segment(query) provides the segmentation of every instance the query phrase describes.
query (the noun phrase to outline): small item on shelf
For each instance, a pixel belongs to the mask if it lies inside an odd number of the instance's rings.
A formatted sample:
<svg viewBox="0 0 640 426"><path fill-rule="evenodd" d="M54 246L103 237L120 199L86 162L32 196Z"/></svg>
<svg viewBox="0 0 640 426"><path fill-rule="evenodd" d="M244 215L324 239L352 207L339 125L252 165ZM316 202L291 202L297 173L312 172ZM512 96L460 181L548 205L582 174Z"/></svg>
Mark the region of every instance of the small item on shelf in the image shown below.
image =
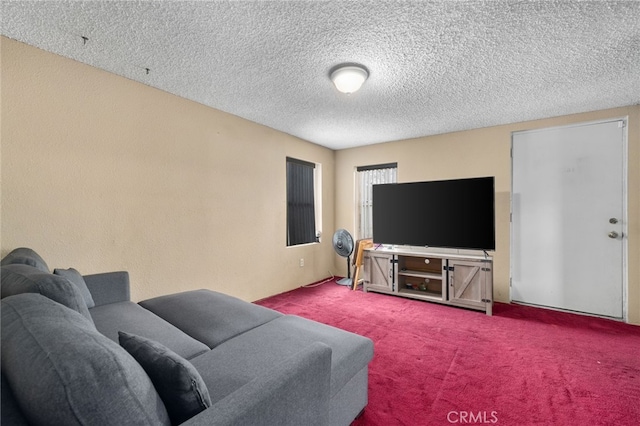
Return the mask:
<svg viewBox="0 0 640 426"><path fill-rule="evenodd" d="M424 291L428 290L427 289L427 286L424 284L420 284L419 286L419 290Z"/></svg>

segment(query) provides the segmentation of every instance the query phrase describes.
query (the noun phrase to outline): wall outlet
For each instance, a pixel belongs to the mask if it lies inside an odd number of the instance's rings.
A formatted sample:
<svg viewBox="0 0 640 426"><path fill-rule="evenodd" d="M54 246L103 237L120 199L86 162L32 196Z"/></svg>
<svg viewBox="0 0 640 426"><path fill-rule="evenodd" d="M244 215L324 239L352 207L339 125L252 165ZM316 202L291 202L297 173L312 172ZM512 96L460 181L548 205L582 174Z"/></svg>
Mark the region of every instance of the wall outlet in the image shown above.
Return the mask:
<svg viewBox="0 0 640 426"><path fill-rule="evenodd" d="M299 262L299 266L302 267L304 267L304 258L300 258Z"/></svg>

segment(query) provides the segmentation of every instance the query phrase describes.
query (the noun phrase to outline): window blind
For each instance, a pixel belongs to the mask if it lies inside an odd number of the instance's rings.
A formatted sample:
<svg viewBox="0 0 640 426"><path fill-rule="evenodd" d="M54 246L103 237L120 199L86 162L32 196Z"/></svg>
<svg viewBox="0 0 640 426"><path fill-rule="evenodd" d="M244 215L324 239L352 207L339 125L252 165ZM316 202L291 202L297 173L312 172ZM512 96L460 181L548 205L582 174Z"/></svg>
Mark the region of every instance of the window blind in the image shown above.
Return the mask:
<svg viewBox="0 0 640 426"><path fill-rule="evenodd" d="M388 163L379 165L358 167L356 170L357 183L357 198L356 202L357 222L357 239L373 238L372 215L372 208L373 204L372 193L372 186L376 184L396 183L397 179L397 163Z"/></svg>
<svg viewBox="0 0 640 426"><path fill-rule="evenodd" d="M315 214L314 173L315 164L308 162L287 157L287 245L290 246L309 243L316 242Z"/></svg>

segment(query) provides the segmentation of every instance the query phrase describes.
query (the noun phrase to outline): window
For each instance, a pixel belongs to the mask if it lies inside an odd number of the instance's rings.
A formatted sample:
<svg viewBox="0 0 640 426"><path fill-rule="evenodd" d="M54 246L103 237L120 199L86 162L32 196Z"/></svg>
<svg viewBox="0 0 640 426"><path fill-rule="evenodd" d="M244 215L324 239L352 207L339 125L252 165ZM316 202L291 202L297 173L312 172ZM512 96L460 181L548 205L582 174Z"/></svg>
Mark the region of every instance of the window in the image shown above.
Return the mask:
<svg viewBox="0 0 640 426"><path fill-rule="evenodd" d="M356 217L357 239L371 238L373 236L372 219L372 208L373 204L372 195L372 186L375 184L396 183L397 179L397 163L384 164L368 166L357 167L356 172Z"/></svg>
<svg viewBox="0 0 640 426"><path fill-rule="evenodd" d="M316 242L318 241L316 229L316 207L315 186L316 164L288 157L286 158L287 172L287 246L291 246Z"/></svg>

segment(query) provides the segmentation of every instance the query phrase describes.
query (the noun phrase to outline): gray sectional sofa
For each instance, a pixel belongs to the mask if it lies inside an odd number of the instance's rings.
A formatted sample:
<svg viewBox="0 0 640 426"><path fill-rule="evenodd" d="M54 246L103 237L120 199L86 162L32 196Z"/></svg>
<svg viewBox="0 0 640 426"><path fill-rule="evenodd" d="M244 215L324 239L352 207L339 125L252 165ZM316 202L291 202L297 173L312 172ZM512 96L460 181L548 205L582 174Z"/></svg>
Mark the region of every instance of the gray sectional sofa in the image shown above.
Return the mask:
<svg viewBox="0 0 640 426"><path fill-rule="evenodd" d="M1 423L9 425L37 424L92 425L348 425L363 411L367 403L368 365L374 355L371 339L296 316L287 315L213 291L199 290L163 296L135 303L130 300L129 277L125 271L82 276L75 269L50 271L44 260L31 249L21 248L10 252L2 261L1 275L2 355Z"/></svg>

